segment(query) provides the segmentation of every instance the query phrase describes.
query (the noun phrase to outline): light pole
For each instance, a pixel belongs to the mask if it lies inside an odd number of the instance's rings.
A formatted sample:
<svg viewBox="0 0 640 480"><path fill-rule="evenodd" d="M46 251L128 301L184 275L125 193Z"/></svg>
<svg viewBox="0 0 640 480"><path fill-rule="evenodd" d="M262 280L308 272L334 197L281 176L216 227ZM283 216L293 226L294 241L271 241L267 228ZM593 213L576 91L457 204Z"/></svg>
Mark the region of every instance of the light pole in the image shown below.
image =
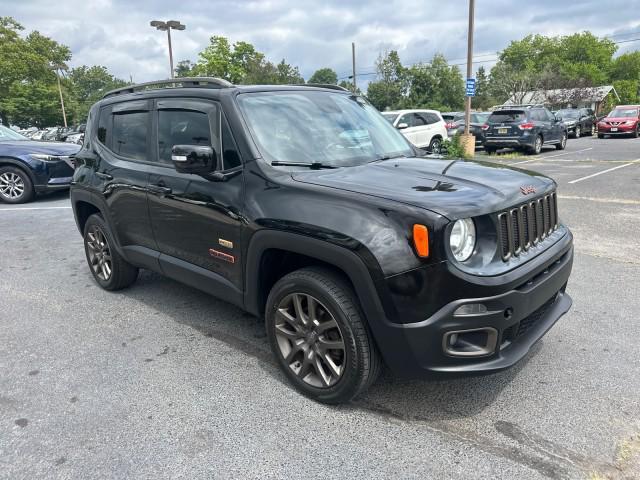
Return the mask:
<svg viewBox="0 0 640 480"><path fill-rule="evenodd" d="M170 68L170 78L174 78L174 71L172 50L171 37L170 33L171 29L180 30L185 30L186 26L180 23L179 21L171 20L165 22L163 21L154 20L150 22L150 26L154 27L158 30L167 32L169 54Z"/></svg>
<svg viewBox="0 0 640 480"><path fill-rule="evenodd" d="M63 95L61 85L59 71L60 73L63 69L67 69L65 65L53 65L51 68L54 72L56 76L62 112L64 125L65 129L67 126L67 121L65 108Z"/></svg>
<svg viewBox="0 0 640 480"><path fill-rule="evenodd" d="M467 81L472 78L473 50L474 16L474 12L475 0L469 0L468 38L467 63ZM470 133L471 102L472 92L467 92L465 104L465 122L464 135L465 151L469 154L473 154L475 150L475 138Z"/></svg>

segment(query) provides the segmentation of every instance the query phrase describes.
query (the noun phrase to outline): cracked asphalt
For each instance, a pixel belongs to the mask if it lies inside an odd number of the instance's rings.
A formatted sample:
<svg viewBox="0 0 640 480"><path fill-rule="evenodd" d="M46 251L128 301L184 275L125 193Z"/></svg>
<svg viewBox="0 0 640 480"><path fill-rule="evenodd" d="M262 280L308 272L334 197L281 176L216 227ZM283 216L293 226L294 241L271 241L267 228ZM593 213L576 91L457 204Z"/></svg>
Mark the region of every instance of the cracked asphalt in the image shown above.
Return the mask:
<svg viewBox="0 0 640 480"><path fill-rule="evenodd" d="M557 179L560 214L576 235L576 257L568 288L575 305L519 365L508 371L485 377L440 381L406 381L383 376L366 395L350 405L330 407L312 402L291 389L271 357L261 323L232 306L151 272L143 272L134 287L116 294L100 290L91 278L65 192L19 207L0 205L0 479L162 478L339 478L554 479L639 478L640 392L640 299L640 161L640 139L570 139L566 152L548 150L538 157L511 158L498 155L489 159L547 173Z"/></svg>

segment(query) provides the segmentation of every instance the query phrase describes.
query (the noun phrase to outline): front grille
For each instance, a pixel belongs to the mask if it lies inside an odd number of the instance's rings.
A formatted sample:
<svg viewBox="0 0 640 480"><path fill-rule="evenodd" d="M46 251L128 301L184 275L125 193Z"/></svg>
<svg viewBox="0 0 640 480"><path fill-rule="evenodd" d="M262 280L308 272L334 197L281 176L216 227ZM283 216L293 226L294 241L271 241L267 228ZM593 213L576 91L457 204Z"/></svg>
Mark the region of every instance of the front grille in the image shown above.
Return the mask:
<svg viewBox="0 0 640 480"><path fill-rule="evenodd" d="M529 250L532 246L537 244L558 228L557 199L556 193L554 192L498 214L498 236L500 244L500 249L503 261L507 261L512 257L517 257L523 252Z"/></svg>

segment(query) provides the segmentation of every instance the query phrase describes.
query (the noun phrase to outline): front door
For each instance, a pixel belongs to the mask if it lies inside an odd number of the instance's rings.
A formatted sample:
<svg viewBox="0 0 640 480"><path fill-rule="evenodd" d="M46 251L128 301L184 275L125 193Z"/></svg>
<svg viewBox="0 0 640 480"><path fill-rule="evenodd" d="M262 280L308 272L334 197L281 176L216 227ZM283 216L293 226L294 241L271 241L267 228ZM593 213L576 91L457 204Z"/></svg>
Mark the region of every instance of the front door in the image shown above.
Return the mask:
<svg viewBox="0 0 640 480"><path fill-rule="evenodd" d="M158 166L150 173L148 191L150 217L155 238L160 252L170 258L163 258L167 268L178 267L197 267L212 272L242 290L241 230L243 225L240 209L243 197L243 179L240 158L228 126L217 103L204 100L180 99L163 99L156 102L154 143L156 147ZM227 175L227 182L215 181L213 176L177 173L171 161L171 150L174 145L204 145L213 147L219 157L218 170L237 174Z"/></svg>

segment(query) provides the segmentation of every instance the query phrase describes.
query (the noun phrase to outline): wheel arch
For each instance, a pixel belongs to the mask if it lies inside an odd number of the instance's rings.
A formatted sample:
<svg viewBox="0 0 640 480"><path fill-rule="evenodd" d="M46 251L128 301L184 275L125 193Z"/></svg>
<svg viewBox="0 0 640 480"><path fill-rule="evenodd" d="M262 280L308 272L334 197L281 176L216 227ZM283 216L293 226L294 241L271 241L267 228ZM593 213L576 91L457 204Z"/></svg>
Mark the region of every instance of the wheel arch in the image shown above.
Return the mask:
<svg viewBox="0 0 640 480"><path fill-rule="evenodd" d="M345 277L354 289L366 319L375 336L375 325L386 318L384 307L374 283L371 272L362 259L355 252L329 242L298 234L273 230L262 230L255 233L248 244L245 267L245 291L244 306L247 311L258 316L262 315L270 289L277 280L291 271L310 265L319 265L328 267Z"/></svg>
<svg viewBox="0 0 640 480"><path fill-rule="evenodd" d="M36 184L36 178L33 172L25 162L17 158L13 157L0 157L0 167L7 166L13 166L19 169L28 175L31 181L34 188Z"/></svg>

